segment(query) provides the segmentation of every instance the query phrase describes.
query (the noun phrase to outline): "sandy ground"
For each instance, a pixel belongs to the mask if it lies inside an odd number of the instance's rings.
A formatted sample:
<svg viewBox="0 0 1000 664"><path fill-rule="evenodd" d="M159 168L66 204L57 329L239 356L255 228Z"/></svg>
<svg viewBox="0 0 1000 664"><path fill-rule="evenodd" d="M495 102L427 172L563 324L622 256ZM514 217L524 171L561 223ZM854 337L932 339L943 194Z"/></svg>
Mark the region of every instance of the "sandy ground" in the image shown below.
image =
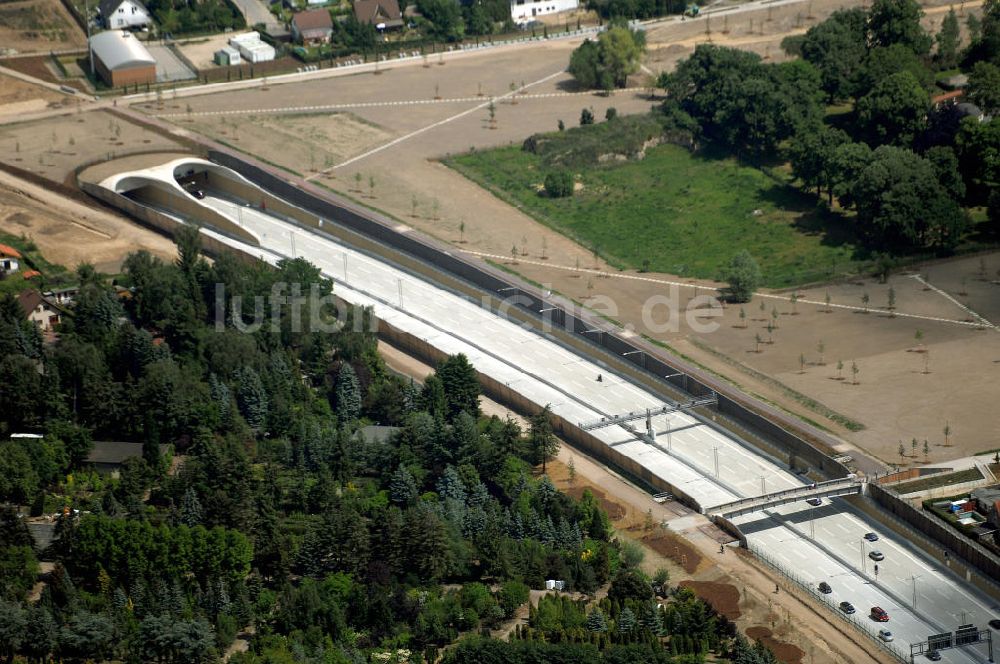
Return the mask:
<svg viewBox="0 0 1000 664"><path fill-rule="evenodd" d="M72 113L47 119L0 126L0 160L59 182L66 181L77 166L141 151L177 149L181 145L105 111Z"/></svg>
<svg viewBox="0 0 1000 664"><path fill-rule="evenodd" d="M170 239L138 225L126 218L83 205L71 200L55 196L39 187L0 171L0 227L4 232L32 237L47 260L72 268L85 261L94 264L99 271L112 274L120 271L121 263L128 253L143 249L170 261L176 257L175 246Z"/></svg>
<svg viewBox="0 0 1000 664"><path fill-rule="evenodd" d="M6 75L0 75L0 115L15 115L40 110L53 105L57 105L64 101L66 97L55 92L20 80Z"/></svg>
<svg viewBox="0 0 1000 664"><path fill-rule="evenodd" d="M774 576L748 555L732 546L728 537L705 518L676 503L656 504L650 495L579 451L563 443L557 459L548 463L548 473L558 488L579 498L584 489L590 489L609 515L619 536L636 541L645 551L644 569L651 574L658 568L665 567L670 571L671 584L686 584L744 630L761 638L780 655L783 662L852 663L890 661L885 654L829 616L807 595ZM392 370L421 380L432 371L431 367L380 341L379 352ZM525 420L492 400L481 398L482 411L487 415L511 416L526 426ZM652 516L653 529L647 531L648 511ZM775 583L781 584L782 592L774 593ZM728 543L724 553L719 553L721 543ZM572 462L574 477L570 478L569 466ZM526 623L527 614L524 610L521 620ZM512 624L504 626L508 632L514 628Z"/></svg>
<svg viewBox="0 0 1000 664"><path fill-rule="evenodd" d="M8 49L7 54L17 53L46 52L53 50L67 50L86 46L86 38L82 31L59 0L15 0L0 4L0 49Z"/></svg>
<svg viewBox="0 0 1000 664"><path fill-rule="evenodd" d="M223 47L228 45L228 41L231 35L227 34L221 34L208 37L204 39L193 40L179 45L181 51L198 69L206 69L216 66L214 60L214 54Z"/></svg>
<svg viewBox="0 0 1000 664"><path fill-rule="evenodd" d="M359 153L382 144L395 137L393 133L349 113L318 113L314 114L284 114L196 116L182 124L185 128L240 149L267 156L276 165L305 174L329 167Z"/></svg>

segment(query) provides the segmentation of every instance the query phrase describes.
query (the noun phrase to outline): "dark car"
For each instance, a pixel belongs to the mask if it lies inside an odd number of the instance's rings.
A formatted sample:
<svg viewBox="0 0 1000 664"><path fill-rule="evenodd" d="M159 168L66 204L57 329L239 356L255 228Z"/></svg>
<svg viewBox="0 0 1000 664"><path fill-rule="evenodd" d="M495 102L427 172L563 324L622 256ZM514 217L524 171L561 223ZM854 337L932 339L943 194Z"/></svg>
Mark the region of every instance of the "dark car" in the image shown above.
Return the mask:
<svg viewBox="0 0 1000 664"><path fill-rule="evenodd" d="M879 540L879 535L873 532L869 532L864 535L864 539L870 542L874 542Z"/></svg>
<svg viewBox="0 0 1000 664"><path fill-rule="evenodd" d="M205 193L201 190L192 190L192 194L195 198L200 200L205 198Z"/></svg>
<svg viewBox="0 0 1000 664"><path fill-rule="evenodd" d="M847 614L852 614L856 613L856 609L851 603L847 601L842 601L839 606L840 610Z"/></svg>
<svg viewBox="0 0 1000 664"><path fill-rule="evenodd" d="M806 501L809 505L816 506L820 506L824 503L822 503L822 499L817 497L818 498L811 498Z"/></svg>
<svg viewBox="0 0 1000 664"><path fill-rule="evenodd" d="M882 552L877 550L873 550L868 554L871 559L875 561L880 561L884 560L885 556Z"/></svg>
<svg viewBox="0 0 1000 664"><path fill-rule="evenodd" d="M989 621L989 626L994 629L999 630L1000 630L1000 619L994 619Z"/></svg>
<svg viewBox="0 0 1000 664"><path fill-rule="evenodd" d="M887 612L880 607L876 606L872 607L870 612L871 618L879 622L889 622L889 616Z"/></svg>
<svg viewBox="0 0 1000 664"><path fill-rule="evenodd" d="M937 661L941 660L941 656L939 652L935 650L931 650L926 653L927 658L932 661Z"/></svg>
<svg viewBox="0 0 1000 664"><path fill-rule="evenodd" d="M832 593L832 589L830 585L825 581L818 584L818 590L824 594L828 594Z"/></svg>

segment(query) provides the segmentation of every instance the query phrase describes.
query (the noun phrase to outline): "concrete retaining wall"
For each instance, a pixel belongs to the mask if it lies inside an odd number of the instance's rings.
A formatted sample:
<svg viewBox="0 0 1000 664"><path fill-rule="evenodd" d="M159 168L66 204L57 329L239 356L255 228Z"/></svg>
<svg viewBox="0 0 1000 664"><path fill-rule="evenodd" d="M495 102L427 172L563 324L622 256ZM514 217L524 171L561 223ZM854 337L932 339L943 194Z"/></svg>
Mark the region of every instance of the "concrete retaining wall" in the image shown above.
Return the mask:
<svg viewBox="0 0 1000 664"><path fill-rule="evenodd" d="M869 495L880 507L904 521L910 526L948 550L954 552L979 570L989 579L1000 580L1000 557L958 531L940 519L912 506L908 502L893 491L874 483L869 483Z"/></svg>
<svg viewBox="0 0 1000 664"><path fill-rule="evenodd" d="M409 257L409 269L414 269L440 282L442 271L455 278L446 286L487 303L501 304L494 296L501 292L508 296L504 314L509 318L536 326L545 325L547 336L590 356L595 356L661 396L670 389L683 391L696 396L715 391L719 397L718 409L742 426L779 446L785 453L807 463L828 479L846 476L850 470L786 427L778 424L772 413L766 417L752 407L749 397L724 384L696 372L678 360L669 363L651 354L644 343L623 339L612 333L584 334L595 326L583 311L578 314L559 307L543 316L537 313L540 309L555 306L533 290L514 284L483 267L469 262L449 252L433 246L413 233L401 232L367 214L316 196L277 176L230 153L209 150L209 159L234 170L261 187L305 210L340 226L371 244L377 243L382 254L386 247ZM308 219L305 223L316 231L337 234L328 223L320 230L318 220ZM668 374L682 374L665 380Z"/></svg>

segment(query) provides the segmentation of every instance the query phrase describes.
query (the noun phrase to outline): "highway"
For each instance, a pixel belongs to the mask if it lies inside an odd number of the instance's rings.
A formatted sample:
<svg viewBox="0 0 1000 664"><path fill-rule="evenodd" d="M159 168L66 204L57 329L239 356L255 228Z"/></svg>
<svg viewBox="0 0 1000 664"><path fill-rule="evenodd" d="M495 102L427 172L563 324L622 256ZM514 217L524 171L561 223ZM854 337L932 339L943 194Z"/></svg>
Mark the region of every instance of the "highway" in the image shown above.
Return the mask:
<svg viewBox="0 0 1000 664"><path fill-rule="evenodd" d="M206 229L206 233L272 263L283 257L302 257L317 265L335 284L337 295L354 304L372 306L377 317L449 354L464 353L477 369L571 422L588 422L615 414L662 406L662 401L612 371L474 303L331 239L297 227L262 210L241 205L209 193L201 203L229 217L259 238L262 248L250 247ZM919 642L934 633L952 630L965 619L982 627L1000 612L987 598L911 546L886 534L874 545L885 554L877 581L861 536L879 528L837 498L816 509L799 502L734 519L745 530L750 548L812 588L825 579L832 585L831 610L842 600L852 601L859 611L854 617L858 627L873 636L884 626L892 630L896 640L886 646L899 657L909 656L909 642ZM688 493L703 506L719 505L738 498L802 486L804 481L733 437L683 412L654 418L657 446L639 440L619 427L595 429L592 434ZM980 650L944 650L942 662L986 662L985 646ZM892 616L887 626L867 618L869 608L878 604ZM911 606L916 586L916 610Z"/></svg>

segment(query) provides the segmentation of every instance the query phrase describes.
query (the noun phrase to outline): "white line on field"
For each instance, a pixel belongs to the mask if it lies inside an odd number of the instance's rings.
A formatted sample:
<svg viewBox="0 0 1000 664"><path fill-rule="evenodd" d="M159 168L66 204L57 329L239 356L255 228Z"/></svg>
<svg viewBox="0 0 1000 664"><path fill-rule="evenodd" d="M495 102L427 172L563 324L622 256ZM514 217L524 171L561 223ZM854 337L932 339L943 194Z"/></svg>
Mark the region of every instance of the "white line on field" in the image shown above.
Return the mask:
<svg viewBox="0 0 1000 664"><path fill-rule="evenodd" d="M939 288L934 286L928 282L920 274L911 274L910 276L948 300L978 320L981 324L993 328L997 328L994 324L967 306L962 304L948 293Z"/></svg>
<svg viewBox="0 0 1000 664"><path fill-rule="evenodd" d="M514 90L495 99L491 98L470 108L399 137L383 145L351 158L334 166L325 169L305 179L311 181L331 171L348 165L389 148L415 136L463 117L488 106L490 104L516 94L518 90ZM560 70L519 88L521 90L546 82L564 73L564 70Z"/></svg>
<svg viewBox="0 0 1000 664"><path fill-rule="evenodd" d="M625 273L618 273L601 270L562 265L547 262L528 260L517 258L518 263L522 263L602 276L661 284L682 287L696 287L696 284L685 282L668 280ZM960 325L968 327L977 327L984 326L996 329L995 325L963 306L958 305L975 317L979 318L980 322L974 322L902 312L893 312L894 316ZM467 249L459 249L465 253L481 257L502 260L509 260L509 256L480 252ZM758 292L754 294L762 298L791 302L790 296ZM849 310L866 312L873 309L850 305L830 303L828 307ZM818 305L826 308L827 303L814 300L804 299L796 299L797 303Z"/></svg>

